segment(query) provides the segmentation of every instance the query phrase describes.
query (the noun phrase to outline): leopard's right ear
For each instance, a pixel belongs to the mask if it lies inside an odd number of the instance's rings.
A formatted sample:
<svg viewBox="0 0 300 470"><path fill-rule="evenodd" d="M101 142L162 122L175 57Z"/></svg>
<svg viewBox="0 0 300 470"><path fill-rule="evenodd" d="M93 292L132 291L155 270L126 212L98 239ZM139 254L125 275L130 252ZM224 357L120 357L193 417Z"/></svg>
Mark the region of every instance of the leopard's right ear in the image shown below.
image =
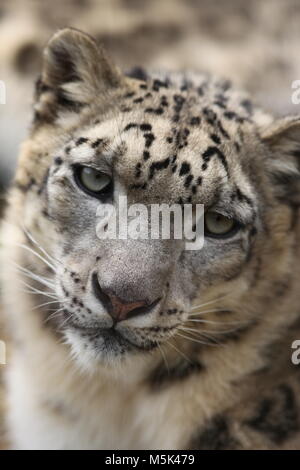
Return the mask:
<svg viewBox="0 0 300 470"><path fill-rule="evenodd" d="M99 99L103 98L113 89L122 85L123 79L122 74L111 62L103 50L92 37L78 30L71 28L67 28L57 32L50 40L44 51L41 78L37 81L35 110L37 121L44 120L51 122L60 114L66 111L71 112L77 112L84 107Z"/></svg>
<svg viewBox="0 0 300 470"><path fill-rule="evenodd" d="M262 140L267 146L270 151L270 157L268 160L268 171L277 193L278 198L282 201L296 206L300 206L300 116L289 116L284 118L279 118L265 128L261 129L260 133Z"/></svg>

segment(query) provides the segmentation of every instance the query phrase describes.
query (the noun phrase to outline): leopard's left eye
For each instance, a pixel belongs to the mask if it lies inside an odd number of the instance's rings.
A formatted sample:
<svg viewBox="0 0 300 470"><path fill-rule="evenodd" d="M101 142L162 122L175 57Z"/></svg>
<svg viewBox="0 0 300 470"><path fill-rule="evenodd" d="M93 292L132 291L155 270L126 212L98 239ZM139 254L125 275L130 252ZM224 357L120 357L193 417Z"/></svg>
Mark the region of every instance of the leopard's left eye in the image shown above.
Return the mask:
<svg viewBox="0 0 300 470"><path fill-rule="evenodd" d="M231 236L236 233L236 231L240 228L240 224L235 220L227 217L217 212L210 211L205 214L205 235L209 237L220 238L225 238Z"/></svg>
<svg viewBox="0 0 300 470"><path fill-rule="evenodd" d="M92 196L101 198L103 196L107 196L112 190L112 178L108 175L100 171L88 166L75 166L75 179L78 185L81 189L87 193Z"/></svg>

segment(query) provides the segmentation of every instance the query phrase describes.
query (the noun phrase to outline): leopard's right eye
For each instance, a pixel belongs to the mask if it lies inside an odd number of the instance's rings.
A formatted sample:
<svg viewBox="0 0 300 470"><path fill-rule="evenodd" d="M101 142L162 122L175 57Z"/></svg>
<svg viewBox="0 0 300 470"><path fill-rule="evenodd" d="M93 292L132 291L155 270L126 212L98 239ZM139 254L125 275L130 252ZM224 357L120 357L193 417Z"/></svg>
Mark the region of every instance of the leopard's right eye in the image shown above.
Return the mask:
<svg viewBox="0 0 300 470"><path fill-rule="evenodd" d="M205 234L207 237L218 238L228 238L236 233L240 228L240 224L235 220L231 218L226 217L218 212L210 211L205 214Z"/></svg>
<svg viewBox="0 0 300 470"><path fill-rule="evenodd" d="M75 180L78 185L83 191L92 196L100 199L111 194L113 189L113 185L112 178L108 175L94 168L88 166L76 165L74 171Z"/></svg>

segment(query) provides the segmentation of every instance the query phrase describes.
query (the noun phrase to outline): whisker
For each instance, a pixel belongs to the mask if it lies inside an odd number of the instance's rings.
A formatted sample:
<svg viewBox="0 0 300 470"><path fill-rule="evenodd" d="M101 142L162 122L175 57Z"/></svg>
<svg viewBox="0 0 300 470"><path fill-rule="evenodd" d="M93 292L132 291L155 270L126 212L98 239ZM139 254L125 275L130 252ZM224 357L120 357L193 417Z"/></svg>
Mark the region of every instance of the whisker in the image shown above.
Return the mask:
<svg viewBox="0 0 300 470"><path fill-rule="evenodd" d="M37 289L23 281L20 281L20 282L31 290L27 291L24 290L25 293L30 293L35 294L44 295L51 298L56 299L57 299L57 295L56 297L55 293L51 293L47 291L42 291L38 289Z"/></svg>
<svg viewBox="0 0 300 470"><path fill-rule="evenodd" d="M48 278L44 277L33 272L13 262L13 264L17 271L28 277L34 280L39 282L47 287L54 289L55 285L53 281Z"/></svg>
<svg viewBox="0 0 300 470"><path fill-rule="evenodd" d="M59 260L50 255L37 241L29 231L23 226L22 225L22 229L25 234L33 244L35 244L50 261L62 264L63 263Z"/></svg>
<svg viewBox="0 0 300 470"><path fill-rule="evenodd" d="M55 269L55 263L57 263L61 264L63 263L59 260L50 255L37 241L34 237L29 231L23 224L19 225L20 224L13 224L7 221L8 220L3 220L2 223L3 223L14 228L16 228L22 231L25 235L34 245L38 247L41 252L46 256L53 266ZM33 250L36 255L38 255L38 253ZM22 244L28 249L27 245ZM21 246L21 244L16 244L17 246ZM44 263L45 262L47 261L43 259Z"/></svg>
<svg viewBox="0 0 300 470"><path fill-rule="evenodd" d="M246 326L250 323L243 321L245 322L235 322L240 326L237 327L225 330L211 330L208 332L199 330L194 328L195 329L190 329L198 332L200 332L204 334L211 333L212 335L215 334L223 334L230 333L238 331L241 327L242 326ZM218 322L214 322L212 323L218 324ZM225 325L226 325L226 323L222 323ZM206 323L208 323L207 321ZM211 323L210 321L209 323ZM184 328L186 328L185 326Z"/></svg>
<svg viewBox="0 0 300 470"><path fill-rule="evenodd" d="M216 346L216 344L208 343L192 337L186 336L182 334L177 332L176 334L179 336L183 338L199 344L211 346Z"/></svg>
<svg viewBox="0 0 300 470"><path fill-rule="evenodd" d="M49 298L54 299L56 298L54 296L50 294L50 295L45 292L41 291L34 291L22 289L20 289L20 292L27 293L25 294L38 295L42 295Z"/></svg>
<svg viewBox="0 0 300 470"><path fill-rule="evenodd" d="M188 358L181 350L177 349L177 347L169 341L166 341L166 343L170 346L177 352L186 360L190 363L192 363L191 359Z"/></svg>
<svg viewBox="0 0 300 470"><path fill-rule="evenodd" d="M34 250L26 245L25 244L21 244L17 243L15 245L28 251L32 254L37 257L47 265L52 271L56 272L56 267L53 265L43 257Z"/></svg>
<svg viewBox="0 0 300 470"><path fill-rule="evenodd" d="M35 310L39 308L53 304L58 303L61 301L57 299L58 300L55 300L43 303L36 306L31 310ZM62 303L64 301L63 299Z"/></svg>
<svg viewBox="0 0 300 470"><path fill-rule="evenodd" d="M247 323L244 321L238 321L226 322L209 320L201 319L187 319L185 323L193 322L198 323L210 324L225 325L242 325Z"/></svg>
<svg viewBox="0 0 300 470"><path fill-rule="evenodd" d="M201 331L196 329L181 327L182 330L192 332L189 334L193 334L195 338L196 337L203 337L209 339L209 340L214 342L214 344L220 346L225 347L224 343L220 342L219 339L220 338L215 338L213 334L216 331L211 332ZM216 332L218 334L224 334L236 331L236 329L231 330L217 331Z"/></svg>
<svg viewBox="0 0 300 470"><path fill-rule="evenodd" d="M163 360L165 364L168 374L170 373L170 371L166 356L162 348L158 342L157 341L157 345L163 358Z"/></svg>
<svg viewBox="0 0 300 470"><path fill-rule="evenodd" d="M231 294L227 293L229 294L226 294L222 296L208 302L194 306L191 308L191 311L195 311L193 310L198 309L205 306L216 302L225 298L229 296Z"/></svg>
<svg viewBox="0 0 300 470"><path fill-rule="evenodd" d="M30 273L25 271L21 271L22 275L23 275L28 278L38 282L46 287L50 288L53 292L54 290L54 284L52 284L48 281L38 277L39 276L33 275Z"/></svg>
<svg viewBox="0 0 300 470"><path fill-rule="evenodd" d="M59 315L57 314L64 310L64 307L61 308L56 310L49 316L48 316L44 322L45 325L48 321L49 321ZM62 324L61 326L63 326Z"/></svg>
<svg viewBox="0 0 300 470"><path fill-rule="evenodd" d="M222 312L226 309L223 308L221 309L213 309L209 310L199 311L189 314L189 317L196 316L209 313Z"/></svg>

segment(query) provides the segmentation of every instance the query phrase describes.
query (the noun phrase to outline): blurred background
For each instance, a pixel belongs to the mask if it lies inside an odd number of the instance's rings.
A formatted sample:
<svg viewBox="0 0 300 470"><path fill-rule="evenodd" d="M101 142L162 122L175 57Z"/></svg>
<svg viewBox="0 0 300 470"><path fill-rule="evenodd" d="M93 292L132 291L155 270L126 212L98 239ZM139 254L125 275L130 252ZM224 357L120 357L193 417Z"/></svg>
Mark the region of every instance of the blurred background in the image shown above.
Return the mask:
<svg viewBox="0 0 300 470"><path fill-rule="evenodd" d="M6 84L6 105L0 103L0 208L3 203L3 196L14 171L20 143L27 134L31 118L31 108L34 84L39 72L41 52L48 38L59 28L73 26L88 32L104 45L117 64L124 69L139 65L153 68L180 69L190 69L212 72L230 79L239 86L246 88L258 102L268 110L278 115L300 112L300 106L291 104L291 83L300 78L300 61L298 57L300 42L300 0L77 0L0 0L0 79ZM4 404L1 387L1 368L0 364L0 435L3 430L2 408ZM0 437L0 449L6 445Z"/></svg>
<svg viewBox="0 0 300 470"><path fill-rule="evenodd" d="M278 114L297 111L291 101L291 82L300 77L300 63L298 56L300 41L300 0L76 0L0 0L0 80L5 81L7 92L7 105L0 105L0 183L5 188L13 172L20 142L26 135L30 119L33 85L39 71L41 51L47 40L56 29L69 25L82 29L96 37L106 48L120 66L125 69L138 64L155 68L181 69L188 68L213 72L230 78L239 85L249 90L262 105Z"/></svg>

